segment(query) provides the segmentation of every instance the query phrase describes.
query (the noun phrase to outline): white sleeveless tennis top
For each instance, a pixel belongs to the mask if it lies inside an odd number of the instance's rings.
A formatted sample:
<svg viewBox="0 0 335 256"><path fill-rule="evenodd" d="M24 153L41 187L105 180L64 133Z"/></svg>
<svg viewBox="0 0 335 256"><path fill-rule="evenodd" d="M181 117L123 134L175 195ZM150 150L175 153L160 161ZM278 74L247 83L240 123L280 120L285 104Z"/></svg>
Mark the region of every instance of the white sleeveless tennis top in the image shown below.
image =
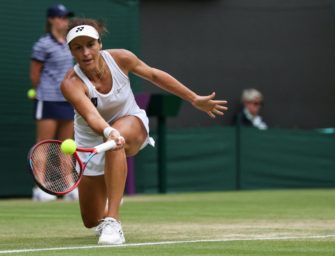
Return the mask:
<svg viewBox="0 0 335 256"><path fill-rule="evenodd" d="M82 71L77 63L74 67L74 70L87 87L88 91L88 96L97 109L100 114L108 123L112 123L121 117L131 115L138 117L142 122L149 135L149 121L145 111L138 106L133 93L131 89L129 77L125 74L124 74L108 51L103 50L101 53L112 75L113 82L112 89L107 94L103 94L97 91L92 83ZM103 138L101 134L96 134L88 125L82 116L75 110L74 127L75 140L78 147L93 147L103 142ZM104 168L104 154L98 154L91 160L85 170L85 175L102 175ZM143 144L142 148L148 144L154 145L153 139L148 136L147 141Z"/></svg>

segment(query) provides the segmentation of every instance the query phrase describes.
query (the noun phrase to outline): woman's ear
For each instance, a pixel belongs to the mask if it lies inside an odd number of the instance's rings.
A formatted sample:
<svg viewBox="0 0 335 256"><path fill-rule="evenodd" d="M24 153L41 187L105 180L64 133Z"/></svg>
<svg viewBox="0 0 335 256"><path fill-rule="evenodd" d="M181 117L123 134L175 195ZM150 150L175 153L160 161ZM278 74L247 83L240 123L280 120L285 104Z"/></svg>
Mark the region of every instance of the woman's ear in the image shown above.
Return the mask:
<svg viewBox="0 0 335 256"><path fill-rule="evenodd" d="M98 39L99 44L100 46L100 50L102 50L102 43L101 39Z"/></svg>

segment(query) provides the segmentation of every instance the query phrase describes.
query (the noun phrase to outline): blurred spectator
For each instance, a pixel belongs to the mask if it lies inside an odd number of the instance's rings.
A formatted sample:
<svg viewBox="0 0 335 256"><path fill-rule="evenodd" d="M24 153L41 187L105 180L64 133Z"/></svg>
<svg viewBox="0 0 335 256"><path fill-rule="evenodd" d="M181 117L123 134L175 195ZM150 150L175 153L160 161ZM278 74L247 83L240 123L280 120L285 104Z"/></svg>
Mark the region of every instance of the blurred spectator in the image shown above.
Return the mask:
<svg viewBox="0 0 335 256"><path fill-rule="evenodd" d="M234 116L233 123L236 125L238 121L240 125L245 126L254 127L259 129L264 130L268 128L267 124L265 123L259 113L263 105L263 101L264 99L262 93L257 90L253 88L248 88L250 89L245 89L242 94L241 101L243 106L241 110Z"/></svg>
<svg viewBox="0 0 335 256"><path fill-rule="evenodd" d="M74 111L72 107L64 98L60 90L60 84L65 74L73 65L73 59L65 39L70 17L75 14L67 9L63 4L56 4L49 7L46 11L46 32L34 43L31 56L30 73L30 77L33 88L36 89L36 97L34 100L34 117L36 121L36 142L47 139L57 139L62 140L73 137L73 125ZM33 200L38 201L48 201L56 199L56 196L49 195L36 186L33 190ZM76 200L78 196L77 190L72 191L74 192L65 196L64 199Z"/></svg>

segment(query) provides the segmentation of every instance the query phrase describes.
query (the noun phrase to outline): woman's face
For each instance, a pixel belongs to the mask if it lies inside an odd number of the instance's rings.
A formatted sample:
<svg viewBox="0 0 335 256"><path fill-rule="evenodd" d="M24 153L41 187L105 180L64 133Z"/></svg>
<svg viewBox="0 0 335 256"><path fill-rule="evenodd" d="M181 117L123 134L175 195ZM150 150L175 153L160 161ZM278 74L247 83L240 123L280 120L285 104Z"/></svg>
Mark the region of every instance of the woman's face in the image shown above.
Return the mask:
<svg viewBox="0 0 335 256"><path fill-rule="evenodd" d="M71 41L69 45L72 54L76 61L82 69L88 71L93 70L97 68L99 63L98 62L100 54L101 46L101 45L97 39L94 39L90 37L84 36L79 36Z"/></svg>

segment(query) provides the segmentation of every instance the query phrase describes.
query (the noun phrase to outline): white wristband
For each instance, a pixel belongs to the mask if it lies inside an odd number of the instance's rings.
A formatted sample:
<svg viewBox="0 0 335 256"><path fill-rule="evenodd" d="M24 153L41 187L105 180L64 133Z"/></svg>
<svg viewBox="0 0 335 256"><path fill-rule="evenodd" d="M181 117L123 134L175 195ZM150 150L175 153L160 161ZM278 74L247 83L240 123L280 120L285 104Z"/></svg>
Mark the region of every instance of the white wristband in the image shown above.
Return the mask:
<svg viewBox="0 0 335 256"><path fill-rule="evenodd" d="M103 130L104 138L105 136L106 140L113 131L117 131L118 133L117 129L116 129L112 127L109 126L107 127Z"/></svg>

